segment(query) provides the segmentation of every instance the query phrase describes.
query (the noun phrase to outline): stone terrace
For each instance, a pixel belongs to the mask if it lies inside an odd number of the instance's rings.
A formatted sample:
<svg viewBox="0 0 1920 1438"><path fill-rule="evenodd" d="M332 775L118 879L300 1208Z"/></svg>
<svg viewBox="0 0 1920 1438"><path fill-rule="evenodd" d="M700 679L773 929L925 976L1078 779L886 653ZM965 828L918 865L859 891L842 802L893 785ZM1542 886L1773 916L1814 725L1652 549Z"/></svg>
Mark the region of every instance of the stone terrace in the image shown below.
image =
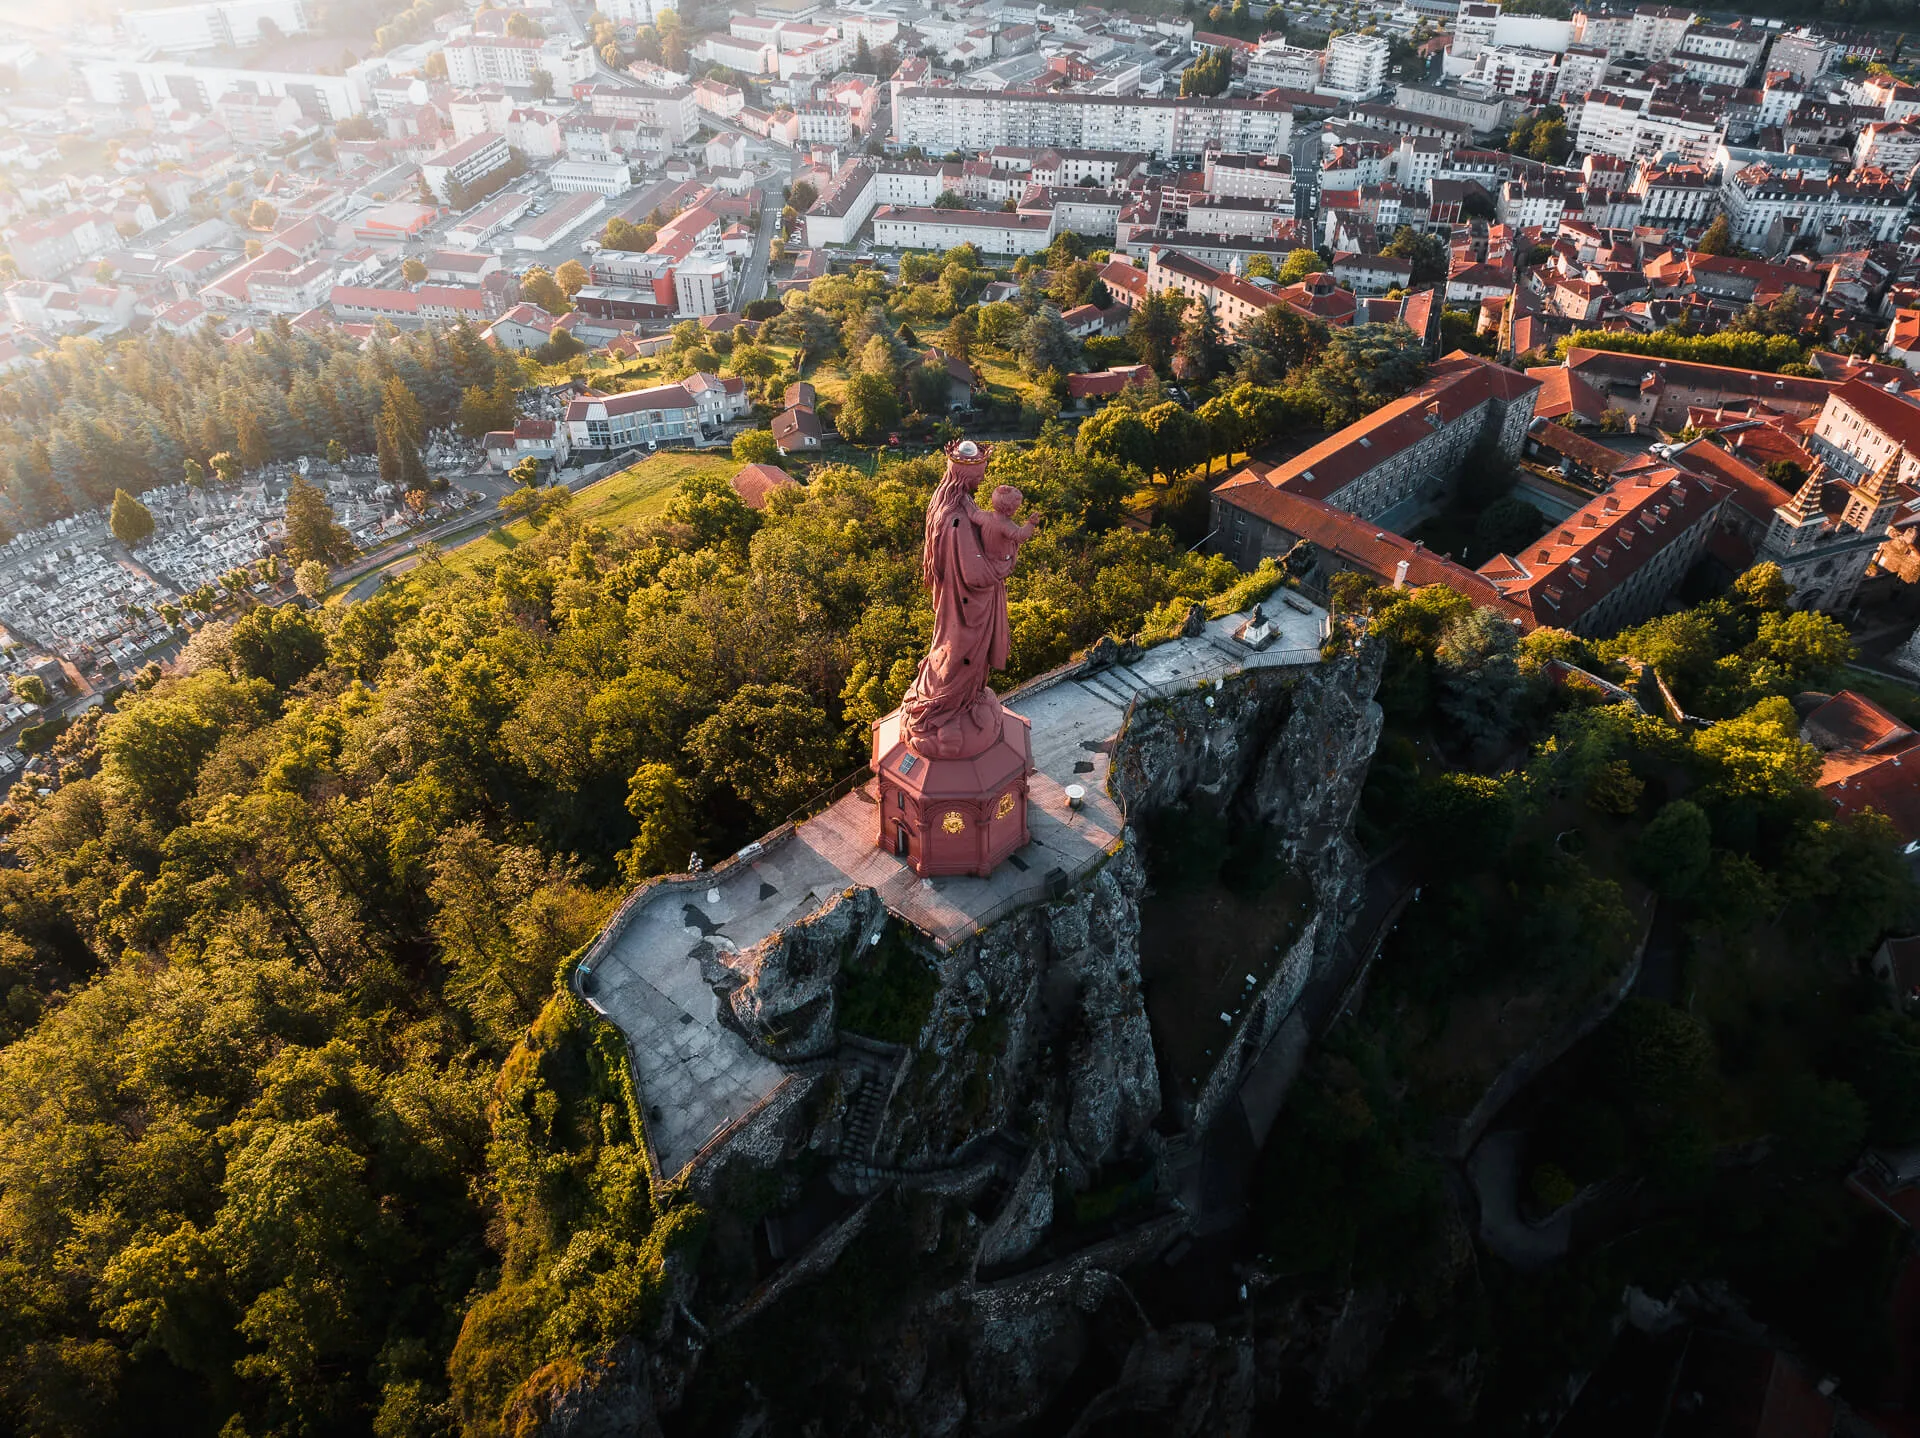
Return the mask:
<svg viewBox="0 0 1920 1438"><path fill-rule="evenodd" d="M1124 821L1107 788L1108 752L1135 697L1177 692L1248 669L1316 663L1325 612L1282 590L1263 607L1279 632L1265 649L1253 651L1230 638L1246 622L1243 614L1212 622L1203 636L1161 643L1132 664L1040 681L1007 697L1008 707L1031 720L1036 773L1030 784L1031 843L988 877L919 878L896 857L875 847L876 803L871 780L820 814L747 849L709 874L655 881L628 900L580 967L586 998L625 1034L631 1047L650 1140L661 1181L681 1172L711 1139L771 1095L789 1071L758 1053L720 1020L718 997L702 977L696 946L744 949L809 915L842 890L860 885L876 889L888 909L948 949L1016 907L1044 899L1088 873L1119 841ZM1064 790L1075 783L1086 791L1078 808L1070 807Z"/></svg>

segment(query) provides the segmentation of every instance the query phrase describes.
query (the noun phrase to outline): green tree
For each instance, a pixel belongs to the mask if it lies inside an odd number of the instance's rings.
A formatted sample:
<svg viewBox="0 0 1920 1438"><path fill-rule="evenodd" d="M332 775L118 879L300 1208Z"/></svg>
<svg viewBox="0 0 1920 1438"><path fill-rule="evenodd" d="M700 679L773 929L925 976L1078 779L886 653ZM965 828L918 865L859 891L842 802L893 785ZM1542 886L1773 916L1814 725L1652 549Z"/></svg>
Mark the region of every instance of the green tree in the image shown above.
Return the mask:
<svg viewBox="0 0 1920 1438"><path fill-rule="evenodd" d="M1449 273L1450 257L1447 245L1438 235L1417 233L1410 226L1401 225L1381 252L1385 256L1407 259L1412 263L1411 283L1417 287L1445 281Z"/></svg>
<svg viewBox="0 0 1920 1438"><path fill-rule="evenodd" d="M1216 96L1225 92L1232 79L1229 51L1217 48L1207 50L1200 58L1192 62L1181 75L1180 95L1184 96Z"/></svg>
<svg viewBox="0 0 1920 1438"><path fill-rule="evenodd" d="M289 487L285 515L285 547L290 561L298 566L313 559L332 564L342 562L354 553L351 535L338 523L323 491L301 478L295 478Z"/></svg>
<svg viewBox="0 0 1920 1438"><path fill-rule="evenodd" d="M571 311L571 304L567 294L552 273L544 267L535 265L521 277L520 286L522 296L555 317Z"/></svg>
<svg viewBox="0 0 1920 1438"><path fill-rule="evenodd" d="M1512 625L1489 609L1475 607L1447 624L1434 649L1434 668L1438 686L1437 703L1458 734L1482 754L1496 753L1517 727L1532 698L1532 682L1517 664L1518 637Z"/></svg>
<svg viewBox="0 0 1920 1438"><path fill-rule="evenodd" d="M1766 698L1738 717L1721 721L1702 731L1695 739L1694 749L1708 764L1714 790L1729 798L1785 799L1810 788L1822 767L1819 752L1799 738L1799 724L1789 701L1783 697Z"/></svg>
<svg viewBox="0 0 1920 1438"><path fill-rule="evenodd" d="M1696 253L1712 256L1724 256L1733 253L1735 249L1732 239L1730 223L1726 215L1718 215L1711 221L1696 247Z"/></svg>
<svg viewBox="0 0 1920 1438"><path fill-rule="evenodd" d="M1275 276L1276 283L1282 286L1297 284L1311 274L1324 271L1327 263L1315 249L1300 248L1290 251Z"/></svg>
<svg viewBox="0 0 1920 1438"><path fill-rule="evenodd" d="M554 274L554 279L570 305L578 291L590 283L590 275L577 259L569 259L561 264Z"/></svg>
<svg viewBox="0 0 1920 1438"><path fill-rule="evenodd" d="M309 614L293 606L273 607L255 607L235 623L228 639L230 666L238 679L265 679L279 690L287 690L317 668L326 656L326 634Z"/></svg>
<svg viewBox="0 0 1920 1438"><path fill-rule="evenodd" d="M851 444L872 444L881 439L891 427L899 422L900 408L894 388L884 377L862 372L850 379L836 421L838 432Z"/></svg>
<svg viewBox="0 0 1920 1438"><path fill-rule="evenodd" d="M324 598L330 585L330 572L326 563L319 559L310 559L298 564L294 577L295 587L301 595L316 602Z"/></svg>
<svg viewBox="0 0 1920 1438"><path fill-rule="evenodd" d="M406 283L416 285L425 281L428 275L428 268L424 261L416 257L410 256L402 261L402 276Z"/></svg>
<svg viewBox="0 0 1920 1438"><path fill-rule="evenodd" d="M633 841L621 859L631 882L684 867L696 841L696 807L689 783L673 765L662 763L646 763L637 768L628 783L626 808L640 827Z"/></svg>
<svg viewBox="0 0 1920 1438"><path fill-rule="evenodd" d="M781 684L750 684L741 687L688 735L687 748L709 783L728 786L764 822L771 822L832 783L841 756L825 712L796 686Z"/></svg>
<svg viewBox="0 0 1920 1438"><path fill-rule="evenodd" d="M36 675L14 675L9 682L15 696L27 703L42 706L51 705L52 697L48 687L42 679Z"/></svg>
<svg viewBox="0 0 1920 1438"><path fill-rule="evenodd" d="M122 489L115 489L109 520L109 529L117 540L130 549L145 543L154 533L154 522L150 511L137 499Z"/></svg>
<svg viewBox="0 0 1920 1438"><path fill-rule="evenodd" d="M1173 355L1181 335L1189 298L1174 291L1146 297L1130 315L1127 338L1141 361L1163 376L1170 372Z"/></svg>
<svg viewBox="0 0 1920 1438"><path fill-rule="evenodd" d="M1124 463L1141 463L1151 452L1151 435L1140 413L1126 404L1110 403L1082 423L1075 443L1083 454L1102 457Z"/></svg>
<svg viewBox="0 0 1920 1438"><path fill-rule="evenodd" d="M733 439L733 458L743 465L770 465L780 458L780 450L774 441L774 432L770 430L741 430Z"/></svg>
<svg viewBox="0 0 1920 1438"><path fill-rule="evenodd" d="M1348 326L1331 332L1318 357L1289 378L1286 389L1289 402L1303 413L1312 414L1323 428L1335 429L1348 425L1410 391L1425 377L1424 342L1404 325L1397 323Z"/></svg>
<svg viewBox="0 0 1920 1438"><path fill-rule="evenodd" d="M1665 804L1635 840L1629 860L1634 872L1663 896L1670 898L1686 898L1707 875L1711 857L1711 825L1705 812L1691 801L1680 799Z"/></svg>

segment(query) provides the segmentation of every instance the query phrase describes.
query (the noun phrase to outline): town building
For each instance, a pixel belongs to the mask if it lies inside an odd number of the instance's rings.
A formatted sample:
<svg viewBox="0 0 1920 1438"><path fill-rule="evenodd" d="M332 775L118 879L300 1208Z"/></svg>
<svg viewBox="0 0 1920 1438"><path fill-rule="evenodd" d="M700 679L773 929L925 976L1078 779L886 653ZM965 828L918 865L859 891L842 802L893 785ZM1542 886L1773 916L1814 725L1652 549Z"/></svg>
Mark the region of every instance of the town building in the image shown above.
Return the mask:
<svg viewBox="0 0 1920 1438"><path fill-rule="evenodd" d="M874 244L913 249L945 250L969 242L985 253L1000 255L1034 254L1046 249L1055 235L1054 216L951 209L886 206L873 213Z"/></svg>
<svg viewBox="0 0 1920 1438"><path fill-rule="evenodd" d="M1654 614L1705 549L1730 490L1716 480L1668 465L1617 478L1612 486L1516 555L1499 555L1479 568L1509 602L1526 610L1532 625L1557 627L1588 636L1607 635Z"/></svg>
<svg viewBox="0 0 1920 1438"><path fill-rule="evenodd" d="M312 27L303 0L216 0L212 3L189 4L148 10L128 10L121 13L118 22L130 42L140 51L172 56L249 46L264 38L263 22L282 35L304 34Z"/></svg>
<svg viewBox="0 0 1920 1438"><path fill-rule="evenodd" d="M439 152L422 162L420 172L425 185L439 199L451 203L465 191L510 165L512 156L504 136L490 133L479 135Z"/></svg>
<svg viewBox="0 0 1920 1438"><path fill-rule="evenodd" d="M899 90L894 107L894 139L902 146L919 146L938 154L953 150L983 152L999 146L1136 151L1159 158L1200 156L1210 144L1230 153L1285 154L1290 148L1292 106L1283 101L1262 99L1101 95L1074 93L1015 93L912 86Z"/></svg>
<svg viewBox="0 0 1920 1438"><path fill-rule="evenodd" d="M1364 100L1379 92L1384 85L1390 52L1390 42L1383 36L1365 34L1358 31L1349 31L1334 36L1329 42L1320 82L1312 88L1318 93L1352 101Z"/></svg>
<svg viewBox="0 0 1920 1438"><path fill-rule="evenodd" d="M1212 499L1212 548L1248 570L1287 551L1298 534L1277 523L1259 497L1262 486L1304 495L1386 530L1405 529L1425 514L1455 479L1471 454L1483 444L1511 459L1520 455L1532 417L1539 381L1458 350L1433 366L1426 381L1407 395L1362 418L1281 465L1254 464L1215 490Z"/></svg>

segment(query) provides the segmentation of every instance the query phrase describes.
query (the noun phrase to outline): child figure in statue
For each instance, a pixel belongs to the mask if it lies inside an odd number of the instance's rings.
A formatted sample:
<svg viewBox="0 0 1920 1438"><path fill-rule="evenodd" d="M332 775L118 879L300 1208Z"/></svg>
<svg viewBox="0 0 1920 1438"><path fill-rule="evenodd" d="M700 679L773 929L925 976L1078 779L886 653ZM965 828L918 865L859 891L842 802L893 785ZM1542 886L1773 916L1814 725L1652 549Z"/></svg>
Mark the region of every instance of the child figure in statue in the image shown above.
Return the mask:
<svg viewBox="0 0 1920 1438"><path fill-rule="evenodd" d="M1010 485L1002 484L995 489L991 498L991 511L982 514L979 524L981 546L986 557L993 562L997 576L1003 580L1012 574L1020 545L1035 532L1035 525L1018 525L1014 517L1023 501L1022 492Z"/></svg>

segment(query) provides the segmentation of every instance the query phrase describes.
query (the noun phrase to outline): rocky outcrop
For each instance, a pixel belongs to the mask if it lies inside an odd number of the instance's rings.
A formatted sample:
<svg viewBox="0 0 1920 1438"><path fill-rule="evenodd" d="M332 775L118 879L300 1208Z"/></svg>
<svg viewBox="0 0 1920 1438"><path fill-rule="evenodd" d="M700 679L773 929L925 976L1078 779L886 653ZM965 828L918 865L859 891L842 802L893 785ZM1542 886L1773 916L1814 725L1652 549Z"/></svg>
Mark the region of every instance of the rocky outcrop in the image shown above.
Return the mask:
<svg viewBox="0 0 1920 1438"><path fill-rule="evenodd" d="M715 955L722 967L739 982L726 997L740 1031L775 1059L791 1062L818 1057L833 1049L835 1041L835 986L843 961L879 932L887 917L878 895L869 889L850 889L804 920L776 932L746 950Z"/></svg>
<svg viewBox="0 0 1920 1438"><path fill-rule="evenodd" d="M1053 1143L1057 1163L1072 1175L1084 1175L1139 1140L1160 1110L1160 1092L1140 983L1138 907L1146 876L1131 846L1099 870L1067 900L1034 908L996 923L943 959L940 985L913 1064L888 1113L877 1149L887 1163L912 1169L956 1162L969 1144L998 1131L1030 1144Z"/></svg>
<svg viewBox="0 0 1920 1438"><path fill-rule="evenodd" d="M853 889L816 915L738 954L716 949L704 965L732 1020L762 1049L815 1075L756 1130L728 1144L728 1156L762 1168L835 1154L839 1174L907 1189L936 1216L922 1252L960 1255L941 1284L904 1305L879 1352L861 1354L865 1383L882 1387L899 1432L985 1436L1056 1417L1062 1432L1108 1431L1115 1417L1139 1415L1151 1432L1246 1434L1280 1359L1306 1382L1339 1381L1380 1337L1374 1325L1354 1322L1363 1304L1312 1320L1285 1313L1230 1333L1200 1322L1155 1329L1118 1275L1160 1257L1191 1228L1192 1216L1171 1203L1167 1163L1152 1216L1061 1254L1055 1196L1109 1180L1119 1160L1151 1172L1167 1141L1153 1131L1164 1105L1140 974L1140 906L1152 881L1132 831L1160 810L1182 806L1236 833L1263 832L1312 892L1312 913L1243 1009L1187 1121L1197 1129L1235 1095L1241 1079L1317 977L1330 973L1365 872L1349 827L1378 731L1379 654L1368 646L1320 666L1259 669L1179 695L1140 700L1111 751L1110 784L1130 823L1126 844L1063 898L1009 914L948 952L920 951L939 979L925 1022L892 1081L871 1145L850 1157L847 1085L835 1069L835 979L888 918L875 893ZM1095 1353L1114 1381L1063 1413L1056 1408L1063 1388ZM570 1399L526 1431L584 1433L592 1405ZM815 1250L835 1254L865 1223L865 1208ZM617 1357L605 1373L609 1410L626 1401ZM788 1309L771 1288L755 1306L764 1324ZM1107 644L1092 663L1125 662L1120 646ZM657 1372L651 1390L664 1413L672 1404ZM941 1177L962 1176L950 1197L935 1197Z"/></svg>
<svg viewBox="0 0 1920 1438"><path fill-rule="evenodd" d="M515 1395L504 1416L503 1430L510 1433L539 1433L545 1438L660 1438L661 1430L648 1380L646 1355L638 1341L629 1335L585 1361L562 1360L537 1371Z"/></svg>

